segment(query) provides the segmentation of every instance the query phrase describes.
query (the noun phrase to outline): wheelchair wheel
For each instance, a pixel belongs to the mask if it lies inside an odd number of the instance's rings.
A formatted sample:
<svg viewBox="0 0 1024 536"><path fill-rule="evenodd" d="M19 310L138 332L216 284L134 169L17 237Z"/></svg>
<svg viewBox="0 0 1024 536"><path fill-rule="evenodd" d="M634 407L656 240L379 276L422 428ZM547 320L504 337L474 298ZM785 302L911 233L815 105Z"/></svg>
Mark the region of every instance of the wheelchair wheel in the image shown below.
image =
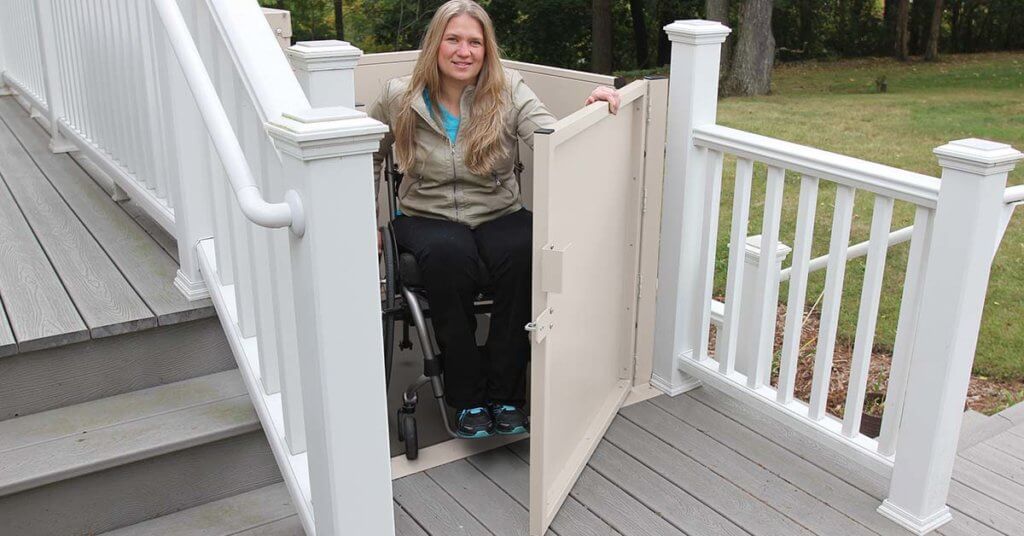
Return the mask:
<svg viewBox="0 0 1024 536"><path fill-rule="evenodd" d="M400 437L404 442L406 450L405 455L408 460L416 460L418 456L418 439L416 421L414 415L410 414L404 414L400 415L399 432Z"/></svg>
<svg viewBox="0 0 1024 536"><path fill-rule="evenodd" d="M381 228L385 272L384 305L384 312L382 320L386 383L389 388L393 359L395 322L393 311L397 290L397 278L396 273L397 253L392 234L387 226Z"/></svg>

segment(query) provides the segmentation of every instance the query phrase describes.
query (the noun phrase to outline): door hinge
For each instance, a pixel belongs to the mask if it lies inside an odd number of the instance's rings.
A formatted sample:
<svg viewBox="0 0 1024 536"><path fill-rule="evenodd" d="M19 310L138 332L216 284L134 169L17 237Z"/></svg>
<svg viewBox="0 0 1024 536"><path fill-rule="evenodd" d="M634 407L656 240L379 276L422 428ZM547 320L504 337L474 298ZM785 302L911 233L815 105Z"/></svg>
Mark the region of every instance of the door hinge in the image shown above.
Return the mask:
<svg viewBox="0 0 1024 536"><path fill-rule="evenodd" d="M644 284L643 276L642 274L638 274L638 287L637 296L638 302L643 296L643 282Z"/></svg>
<svg viewBox="0 0 1024 536"><path fill-rule="evenodd" d="M539 344L546 338L551 330L554 326L554 310L550 308L546 308L534 321L527 324L524 329L532 334L534 342Z"/></svg>
<svg viewBox="0 0 1024 536"><path fill-rule="evenodd" d="M642 214L646 214L647 210L648 192L647 186L646 188L645 186L643 190L642 203L642 208L641 212Z"/></svg>

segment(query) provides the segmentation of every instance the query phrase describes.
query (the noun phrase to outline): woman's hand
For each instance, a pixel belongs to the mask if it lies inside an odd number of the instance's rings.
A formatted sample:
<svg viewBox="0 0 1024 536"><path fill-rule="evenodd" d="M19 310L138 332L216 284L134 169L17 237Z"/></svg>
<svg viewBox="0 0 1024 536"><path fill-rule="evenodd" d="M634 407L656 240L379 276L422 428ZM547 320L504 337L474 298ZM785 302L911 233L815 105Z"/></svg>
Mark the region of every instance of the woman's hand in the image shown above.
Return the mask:
<svg viewBox="0 0 1024 536"><path fill-rule="evenodd" d="M621 100L619 92L613 88L605 86L598 86L586 100L585 105L589 105L595 102L602 101L608 102L609 110L612 115L617 114Z"/></svg>

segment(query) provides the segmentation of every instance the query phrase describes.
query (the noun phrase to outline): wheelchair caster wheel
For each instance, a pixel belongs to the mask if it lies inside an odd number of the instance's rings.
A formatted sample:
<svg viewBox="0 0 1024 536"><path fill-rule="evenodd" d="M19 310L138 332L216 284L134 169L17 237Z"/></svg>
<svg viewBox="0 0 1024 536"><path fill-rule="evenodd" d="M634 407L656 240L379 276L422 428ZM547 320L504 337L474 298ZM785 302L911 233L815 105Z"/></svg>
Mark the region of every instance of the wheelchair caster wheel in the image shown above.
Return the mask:
<svg viewBox="0 0 1024 536"><path fill-rule="evenodd" d="M404 414L399 416L399 432L400 440L404 441L406 450L405 455L408 460L415 460L418 456L418 439L416 421L414 415L408 414Z"/></svg>

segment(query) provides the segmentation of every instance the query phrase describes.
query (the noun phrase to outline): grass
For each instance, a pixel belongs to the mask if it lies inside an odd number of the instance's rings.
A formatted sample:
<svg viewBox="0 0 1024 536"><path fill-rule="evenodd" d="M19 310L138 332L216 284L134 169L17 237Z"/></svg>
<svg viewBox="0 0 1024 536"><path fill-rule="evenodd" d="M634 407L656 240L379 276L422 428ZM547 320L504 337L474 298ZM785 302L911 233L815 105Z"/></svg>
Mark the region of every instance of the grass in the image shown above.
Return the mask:
<svg viewBox="0 0 1024 536"><path fill-rule="evenodd" d="M780 65L775 69L772 96L723 99L719 105L719 124L935 176L942 173L931 150L951 140L969 137L992 139L1024 149L1024 53L945 56L941 62L901 64L887 59L866 59L821 63L815 62ZM1018 214L1011 222L994 262L974 368L975 376L1012 383L1024 382L1024 237L1024 216ZM882 352L892 351L909 245L905 244L889 249L875 347ZM848 263L841 309L840 338L847 345L854 340L865 262L863 258ZM726 158L716 276L716 294L723 295L735 160ZM827 254L835 187L823 180L819 190L813 256ZM792 246L800 177L787 173L781 239ZM868 240L874 195L858 191L851 244ZM755 196L751 206L750 234L759 234L765 183L765 168L758 164L755 175ZM897 201L892 226L894 230L913 223L914 206ZM815 301L824 286L824 270L811 275L807 306ZM1024 164L1010 174L1010 185L1024 184ZM1024 399L1024 390L1006 391L1006 405ZM876 81L884 75L889 91L878 93ZM779 296L784 300L788 289L784 283Z"/></svg>

